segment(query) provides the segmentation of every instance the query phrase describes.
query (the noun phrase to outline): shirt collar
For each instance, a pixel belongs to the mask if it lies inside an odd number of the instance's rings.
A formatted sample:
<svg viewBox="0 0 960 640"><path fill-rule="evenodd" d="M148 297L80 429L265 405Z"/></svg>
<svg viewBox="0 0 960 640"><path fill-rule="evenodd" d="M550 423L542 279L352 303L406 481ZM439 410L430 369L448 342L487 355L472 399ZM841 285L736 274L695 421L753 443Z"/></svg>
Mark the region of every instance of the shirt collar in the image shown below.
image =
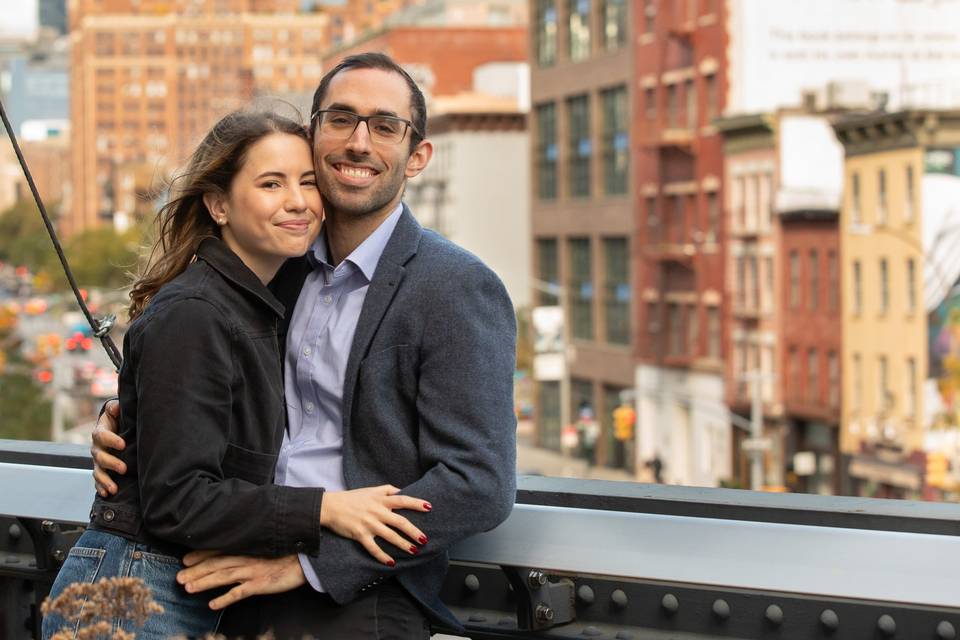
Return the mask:
<svg viewBox="0 0 960 640"><path fill-rule="evenodd" d="M345 258L344 262L350 262L360 269L368 281L372 281L377 266L387 244L396 227L403 209L401 202L377 228L350 254ZM323 225L319 235L308 253L308 258L311 264L316 268L323 264L333 269L330 259L326 235L326 225Z"/></svg>

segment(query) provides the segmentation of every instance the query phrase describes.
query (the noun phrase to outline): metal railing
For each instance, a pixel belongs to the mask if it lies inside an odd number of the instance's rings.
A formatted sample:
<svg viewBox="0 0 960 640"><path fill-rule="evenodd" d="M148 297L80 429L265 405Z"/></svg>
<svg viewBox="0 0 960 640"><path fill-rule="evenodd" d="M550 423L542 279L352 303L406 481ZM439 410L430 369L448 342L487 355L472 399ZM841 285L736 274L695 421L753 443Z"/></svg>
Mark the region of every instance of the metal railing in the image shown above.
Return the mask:
<svg viewBox="0 0 960 640"><path fill-rule="evenodd" d="M451 550L452 565L441 596L465 625L470 638L681 638L688 640L707 638L910 638L955 639L960 625L960 505L943 504L592 481L521 476L516 506L510 518L498 528L465 541ZM0 630L5 638L29 638L38 625L37 607L67 551L86 521L93 495L87 450L78 446L0 440Z"/></svg>

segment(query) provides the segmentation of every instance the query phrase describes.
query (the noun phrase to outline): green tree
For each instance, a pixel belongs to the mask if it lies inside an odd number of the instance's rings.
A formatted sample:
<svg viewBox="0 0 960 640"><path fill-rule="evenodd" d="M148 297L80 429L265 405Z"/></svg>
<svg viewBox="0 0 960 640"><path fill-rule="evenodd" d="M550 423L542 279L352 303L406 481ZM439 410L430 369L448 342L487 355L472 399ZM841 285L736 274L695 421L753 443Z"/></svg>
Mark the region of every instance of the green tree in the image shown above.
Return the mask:
<svg viewBox="0 0 960 640"><path fill-rule="evenodd" d="M42 269L53 249L42 219L36 206L33 202L22 200L0 214L0 259L18 265L25 265L36 273Z"/></svg>
<svg viewBox="0 0 960 640"><path fill-rule="evenodd" d="M120 235L110 227L85 231L69 239L64 246L64 252L78 285L89 288L121 288L131 283L129 274L136 269L142 237L140 229L136 228ZM44 268L51 274L55 289L62 290L68 286L55 252L50 246Z"/></svg>
<svg viewBox="0 0 960 640"><path fill-rule="evenodd" d="M3 376L0 386L0 438L28 440L50 440L52 412L52 402L45 397L43 389L39 387L25 371L21 363L11 363Z"/></svg>

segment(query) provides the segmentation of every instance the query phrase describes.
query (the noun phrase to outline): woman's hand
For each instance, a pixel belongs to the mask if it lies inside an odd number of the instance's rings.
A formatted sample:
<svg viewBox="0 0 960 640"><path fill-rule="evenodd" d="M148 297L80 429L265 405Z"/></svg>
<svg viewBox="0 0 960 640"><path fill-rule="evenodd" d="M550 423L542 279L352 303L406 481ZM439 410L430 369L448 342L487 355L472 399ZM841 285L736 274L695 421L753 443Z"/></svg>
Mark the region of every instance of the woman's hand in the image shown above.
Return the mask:
<svg viewBox="0 0 960 640"><path fill-rule="evenodd" d="M427 536L406 518L395 513L399 509L408 509L428 513L432 508L429 503L413 497L398 495L401 490L389 484L341 492L325 492L322 501L320 519L320 524L341 536L357 541L377 560L389 566L395 566L395 561L381 549L375 541L376 536L411 555L418 553L418 547L409 541L415 541L421 545L427 544ZM401 533L406 535L409 539L403 537Z"/></svg>

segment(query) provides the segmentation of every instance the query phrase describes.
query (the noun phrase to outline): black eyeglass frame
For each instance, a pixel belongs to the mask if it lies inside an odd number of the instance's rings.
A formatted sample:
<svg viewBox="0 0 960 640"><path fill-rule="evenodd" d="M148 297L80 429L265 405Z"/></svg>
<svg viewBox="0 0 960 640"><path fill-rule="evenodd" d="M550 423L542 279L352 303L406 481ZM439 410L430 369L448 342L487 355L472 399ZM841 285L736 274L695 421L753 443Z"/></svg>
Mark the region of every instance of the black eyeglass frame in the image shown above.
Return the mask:
<svg viewBox="0 0 960 640"><path fill-rule="evenodd" d="M369 120L377 118L390 120L400 122L407 125L400 139L392 144L400 144L406 139L407 129L411 130L418 136L423 137L412 121L400 117L383 114L375 114L367 116L362 116L354 112L338 109L321 109L314 112L311 117L311 123L318 123L322 114L330 113L341 114L356 118L357 121L353 129L344 139L348 139L352 137L361 122L366 123L368 130L371 136L373 135L369 124Z"/></svg>

